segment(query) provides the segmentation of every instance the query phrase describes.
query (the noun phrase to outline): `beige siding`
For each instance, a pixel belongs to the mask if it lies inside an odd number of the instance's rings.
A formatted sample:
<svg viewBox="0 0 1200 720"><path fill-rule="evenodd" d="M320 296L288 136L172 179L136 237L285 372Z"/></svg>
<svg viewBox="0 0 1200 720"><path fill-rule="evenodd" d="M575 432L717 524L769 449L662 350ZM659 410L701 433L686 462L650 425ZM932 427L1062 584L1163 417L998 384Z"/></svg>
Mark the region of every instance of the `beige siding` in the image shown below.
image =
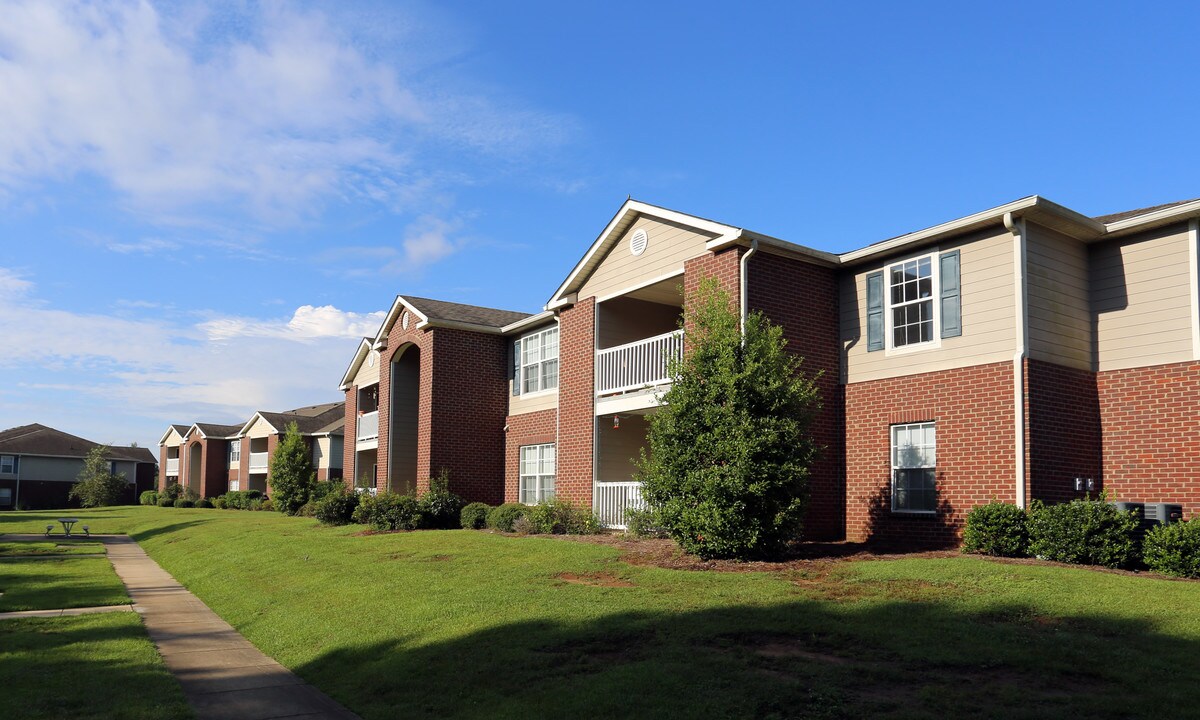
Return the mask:
<svg viewBox="0 0 1200 720"><path fill-rule="evenodd" d="M605 349L678 330L682 309L677 306L672 306L625 297L620 297L597 304L597 330L598 348Z"/></svg>
<svg viewBox="0 0 1200 720"><path fill-rule="evenodd" d="M1090 273L1092 304L1096 317L1096 340L1099 371L1192 360L1191 313L1192 291L1189 266L1191 261L1186 226L1173 226L1134 237L1098 244L1090 252Z"/></svg>
<svg viewBox="0 0 1200 720"><path fill-rule="evenodd" d="M378 354L375 350L370 350L367 358L365 358L351 382L352 385L362 388L379 382L379 359ZM371 358L374 358L374 364L370 365Z"/></svg>
<svg viewBox="0 0 1200 720"><path fill-rule="evenodd" d="M1081 242L1051 230L1029 223L1026 234L1029 358L1086 370L1094 370L1092 317L1089 296L1087 247Z"/></svg>
<svg viewBox="0 0 1200 720"><path fill-rule="evenodd" d="M598 419L598 471L597 482L622 482L632 480L636 471L634 460L640 456L640 451L646 441L648 423L644 415L620 415L620 428L613 430L611 418L606 416Z"/></svg>
<svg viewBox="0 0 1200 720"><path fill-rule="evenodd" d="M597 297L602 298L682 270L685 260L704 254L706 242L715 236L703 234L685 226L643 216L635 221L597 267L578 292L579 298ZM630 237L639 229L646 230L648 237L647 249L639 256L631 255L629 247Z"/></svg>
<svg viewBox="0 0 1200 720"><path fill-rule="evenodd" d="M961 337L941 339L938 347L895 353L884 351L867 352L866 323L866 276L893 261L928 253L933 247L857 268L843 275L840 281L840 308L846 382L857 382L1011 360L1015 347L1015 322L1012 235L1002 228L968 235L953 241L942 242L936 249L943 252L959 248L963 333Z"/></svg>
<svg viewBox="0 0 1200 720"><path fill-rule="evenodd" d="M255 422L248 430L245 435L251 438L259 438L268 437L276 432L265 419L259 417Z"/></svg>
<svg viewBox="0 0 1200 720"><path fill-rule="evenodd" d="M329 436L316 437L313 446L313 462L315 468L339 469L343 467L342 454L342 438Z"/></svg>
<svg viewBox="0 0 1200 720"><path fill-rule="evenodd" d="M172 427L166 436L162 445L166 447L176 447L182 444L183 439L179 433Z"/></svg>

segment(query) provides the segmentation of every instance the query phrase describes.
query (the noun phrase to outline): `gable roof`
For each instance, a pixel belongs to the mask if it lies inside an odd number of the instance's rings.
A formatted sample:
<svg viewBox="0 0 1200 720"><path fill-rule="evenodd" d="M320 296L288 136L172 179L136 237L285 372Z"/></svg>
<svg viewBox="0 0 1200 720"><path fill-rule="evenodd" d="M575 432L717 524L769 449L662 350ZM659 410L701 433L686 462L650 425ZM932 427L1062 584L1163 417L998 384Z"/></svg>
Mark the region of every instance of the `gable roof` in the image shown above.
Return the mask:
<svg viewBox="0 0 1200 720"><path fill-rule="evenodd" d="M306 435L339 434L344 427L345 401L310 406L282 412L259 411L245 424L241 427L240 432L246 433L259 417L264 420L278 433L284 433L290 423L295 422L300 433Z"/></svg>
<svg viewBox="0 0 1200 720"><path fill-rule="evenodd" d="M364 337L359 343L354 356L350 364L344 373L339 385L339 389L345 391L351 387L351 381L358 372L362 364L366 359L372 348L372 338Z"/></svg>
<svg viewBox="0 0 1200 720"><path fill-rule="evenodd" d="M1097 216L1093 219L1103 223L1108 224L1131 218L1181 206L1190 203L1194 203L1200 201L1200 197L1195 199L1184 200L1115 213L1105 215Z"/></svg>
<svg viewBox="0 0 1200 720"><path fill-rule="evenodd" d="M373 348L382 348L390 331L405 309L409 310L417 319L416 328L433 327L446 327L499 335L504 327L529 317L528 313L491 308L411 296L397 295L373 341Z"/></svg>
<svg viewBox="0 0 1200 720"><path fill-rule="evenodd" d="M190 429L190 425L176 424L171 424L163 434L160 438L158 444L163 445L168 435L174 430L182 439Z"/></svg>
<svg viewBox="0 0 1200 720"><path fill-rule="evenodd" d="M224 424L206 423L196 422L190 427L198 429L204 438L228 438L239 434L242 426L241 424L228 425ZM190 432L191 428L187 431Z"/></svg>
<svg viewBox="0 0 1200 720"><path fill-rule="evenodd" d="M99 444L37 423L0 430L0 453L7 454L58 457L83 458ZM140 462L155 462L153 455L148 449L123 446L110 446L107 457L111 460L126 460Z"/></svg>

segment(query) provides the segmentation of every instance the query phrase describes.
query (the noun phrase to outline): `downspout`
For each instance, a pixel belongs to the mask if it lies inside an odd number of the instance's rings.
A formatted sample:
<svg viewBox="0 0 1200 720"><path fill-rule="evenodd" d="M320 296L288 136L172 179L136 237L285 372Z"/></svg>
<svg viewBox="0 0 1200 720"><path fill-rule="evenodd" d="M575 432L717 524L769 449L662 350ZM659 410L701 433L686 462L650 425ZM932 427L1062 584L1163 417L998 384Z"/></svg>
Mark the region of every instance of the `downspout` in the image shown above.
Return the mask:
<svg viewBox="0 0 1200 720"><path fill-rule="evenodd" d="M757 238L752 238L750 248L740 259L740 272L739 276L740 286L740 321L741 343L743 349L746 344L746 325L749 311L748 306L748 262L758 249L758 242Z"/></svg>
<svg viewBox="0 0 1200 720"><path fill-rule="evenodd" d="M1025 508L1027 504L1025 480L1026 468L1024 373L1024 361L1027 355L1028 335L1025 270L1026 260L1026 237L1024 221L1013 217L1012 212L1006 212L1003 218L1004 226L1013 236L1015 316L1015 338L1017 347L1013 357L1014 397L1015 498L1017 507Z"/></svg>

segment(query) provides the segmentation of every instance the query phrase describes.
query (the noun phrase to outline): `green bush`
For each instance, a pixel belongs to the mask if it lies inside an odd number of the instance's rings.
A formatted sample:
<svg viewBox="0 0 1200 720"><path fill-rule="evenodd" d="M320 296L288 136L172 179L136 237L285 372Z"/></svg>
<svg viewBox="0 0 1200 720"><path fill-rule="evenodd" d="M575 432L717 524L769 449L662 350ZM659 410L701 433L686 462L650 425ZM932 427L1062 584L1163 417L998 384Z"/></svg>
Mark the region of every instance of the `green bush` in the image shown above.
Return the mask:
<svg viewBox="0 0 1200 720"><path fill-rule="evenodd" d="M174 507L179 508L190 508L195 506L195 501L182 497L174 501Z"/></svg>
<svg viewBox="0 0 1200 720"><path fill-rule="evenodd" d="M626 509L625 513L627 533L637 538L656 538L665 537L666 533L661 527L653 511L648 509L635 509Z"/></svg>
<svg viewBox="0 0 1200 720"><path fill-rule="evenodd" d="M1046 505L1037 500L1031 503L1028 514L1029 554L1040 559L1077 564L1100 565L1114 568L1129 567L1140 561L1136 534L1141 520L1136 512L1120 512L1111 503L1101 500L1078 500L1056 505Z"/></svg>
<svg viewBox="0 0 1200 720"><path fill-rule="evenodd" d="M1194 517L1191 521L1155 526L1145 534L1143 554L1145 564L1153 571L1168 575L1192 578L1200 578L1200 517Z"/></svg>
<svg viewBox="0 0 1200 720"><path fill-rule="evenodd" d="M315 517L317 502L311 499L298 509L295 514L296 516L305 517Z"/></svg>
<svg viewBox="0 0 1200 720"><path fill-rule="evenodd" d="M324 481L319 481L315 483L310 493L309 501L319 501L331 494L342 493L346 490L345 482L341 479L332 479Z"/></svg>
<svg viewBox="0 0 1200 720"><path fill-rule="evenodd" d="M487 504L480 502L474 502L465 506L460 513L460 523L462 528L467 529L484 529L487 525L487 517L492 508Z"/></svg>
<svg viewBox="0 0 1200 720"><path fill-rule="evenodd" d="M251 501L254 506L250 509L265 511L273 511L277 509L273 499L268 497L264 497L260 500Z"/></svg>
<svg viewBox="0 0 1200 720"><path fill-rule="evenodd" d="M447 470L443 469L436 478L430 478L430 489L418 499L421 513L422 527L433 529L451 529L459 527L461 522L461 513L464 503L460 497L449 491L449 474Z"/></svg>
<svg viewBox="0 0 1200 720"><path fill-rule="evenodd" d="M530 507L519 503L506 503L492 509L487 515L487 527L491 529L506 532L513 532L514 524L518 518L525 517L529 511Z"/></svg>
<svg viewBox="0 0 1200 720"><path fill-rule="evenodd" d="M206 498L202 498L195 502L195 507L200 508L204 508L211 509L215 507L214 502L210 499Z"/></svg>
<svg viewBox="0 0 1200 720"><path fill-rule="evenodd" d="M376 531L415 530L421 523L421 513L418 501L412 496L389 492L382 492L374 496L366 495L361 497L358 507L352 514L354 522L367 525Z"/></svg>
<svg viewBox="0 0 1200 720"><path fill-rule="evenodd" d="M124 473L110 473L109 446L94 446L88 453L84 461L83 467L68 492L68 498L79 500L81 507L90 508L115 505L122 502L130 488L126 482Z"/></svg>
<svg viewBox="0 0 1200 720"><path fill-rule="evenodd" d="M354 512L358 508L360 501L360 495L354 492L348 492L343 485L340 491L327 493L321 500L316 502L314 517L323 524L334 526L349 524L352 520Z"/></svg>
<svg viewBox="0 0 1200 720"><path fill-rule="evenodd" d="M172 502L180 497L183 493L184 488L177 482L168 485L160 495L160 496L164 496Z"/></svg>
<svg viewBox="0 0 1200 720"><path fill-rule="evenodd" d="M213 504L215 508L220 509L225 509L228 507L227 504L226 495L221 495L213 499Z"/></svg>
<svg viewBox="0 0 1200 720"><path fill-rule="evenodd" d="M217 505L226 509L249 510L255 510L260 509L261 501L263 495L261 491L257 490L250 490L246 491L230 491L217 499L222 501L224 505Z"/></svg>
<svg viewBox="0 0 1200 720"><path fill-rule="evenodd" d="M174 501L170 497L163 493L158 499L156 504L160 507L174 507Z"/></svg>
<svg viewBox="0 0 1200 720"><path fill-rule="evenodd" d="M602 529L599 520L590 510L579 507L565 500L552 499L541 504L531 507L526 515L532 527L530 532L540 534L598 534Z"/></svg>
<svg viewBox="0 0 1200 720"><path fill-rule="evenodd" d="M296 515L309 500L310 496L316 485L315 474L311 461L312 452L299 432L296 422L291 422L287 427L284 436L278 445L271 459L269 474L271 480L272 498L271 506L289 515Z"/></svg>
<svg viewBox="0 0 1200 720"><path fill-rule="evenodd" d="M152 506L157 504L159 495L157 491L151 490L142 492L139 496L139 504L145 506Z"/></svg>
<svg viewBox="0 0 1200 720"><path fill-rule="evenodd" d="M1028 519L1025 511L1015 505L994 501L973 508L968 515L963 535L962 552L1007 557L1023 557L1027 555L1029 542Z"/></svg>

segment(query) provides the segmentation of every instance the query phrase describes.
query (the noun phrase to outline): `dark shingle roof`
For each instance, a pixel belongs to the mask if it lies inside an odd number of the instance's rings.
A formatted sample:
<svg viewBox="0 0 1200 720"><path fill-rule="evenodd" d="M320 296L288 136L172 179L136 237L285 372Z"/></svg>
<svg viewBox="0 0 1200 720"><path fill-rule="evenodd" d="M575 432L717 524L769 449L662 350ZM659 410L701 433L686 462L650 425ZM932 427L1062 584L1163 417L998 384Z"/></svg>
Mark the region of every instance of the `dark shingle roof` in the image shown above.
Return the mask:
<svg viewBox="0 0 1200 720"><path fill-rule="evenodd" d="M35 423L0 431L0 453L11 454L83 458L99 444L40 424ZM130 460L142 462L155 462L153 454L147 448L135 448L124 446L112 446L108 455L109 459Z"/></svg>
<svg viewBox="0 0 1200 720"><path fill-rule="evenodd" d="M226 437L239 434L243 424L230 425L198 422L194 424L203 432L206 437Z"/></svg>
<svg viewBox="0 0 1200 720"><path fill-rule="evenodd" d="M291 422L295 422L300 432L304 434L312 434L330 432L336 433L344 424L345 401L305 407L278 413L262 411L258 413L280 432L284 432Z"/></svg>
<svg viewBox="0 0 1200 720"><path fill-rule="evenodd" d="M1094 217L1093 219L1106 224L1111 223L1149 213L1193 202L1200 198L1185 200L1147 207Z"/></svg>
<svg viewBox="0 0 1200 720"><path fill-rule="evenodd" d="M179 424L171 424L171 426L180 436L184 436L188 431L191 427L189 425Z"/></svg>
<svg viewBox="0 0 1200 720"><path fill-rule="evenodd" d="M402 296L403 300L430 319L467 323L499 328L528 317L528 313L516 312L410 296Z"/></svg>

